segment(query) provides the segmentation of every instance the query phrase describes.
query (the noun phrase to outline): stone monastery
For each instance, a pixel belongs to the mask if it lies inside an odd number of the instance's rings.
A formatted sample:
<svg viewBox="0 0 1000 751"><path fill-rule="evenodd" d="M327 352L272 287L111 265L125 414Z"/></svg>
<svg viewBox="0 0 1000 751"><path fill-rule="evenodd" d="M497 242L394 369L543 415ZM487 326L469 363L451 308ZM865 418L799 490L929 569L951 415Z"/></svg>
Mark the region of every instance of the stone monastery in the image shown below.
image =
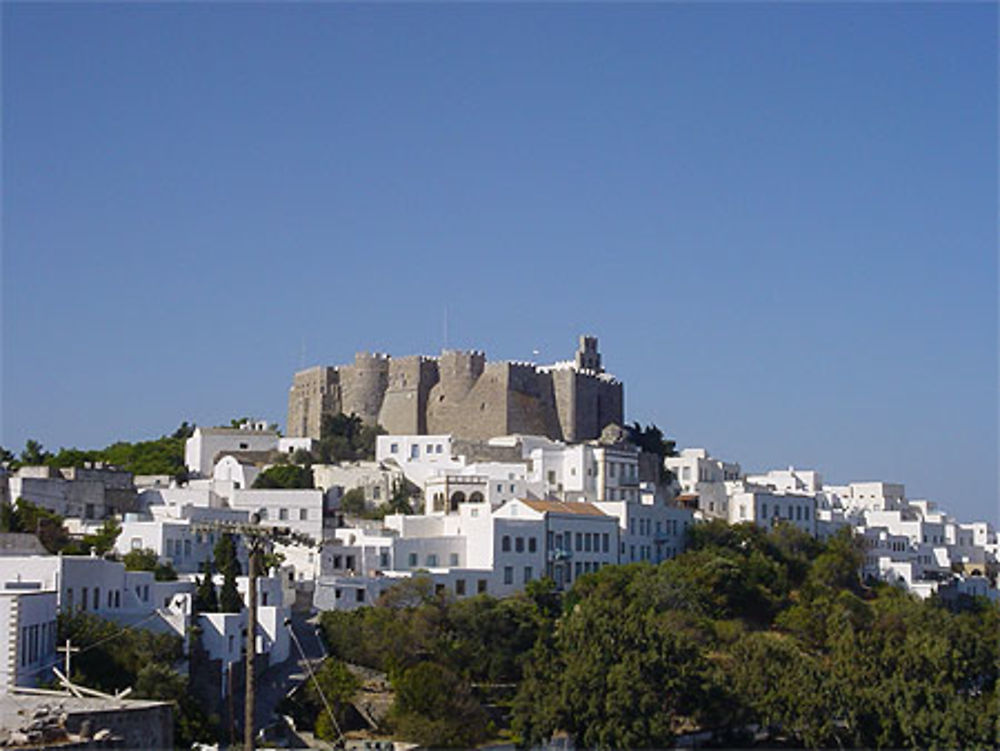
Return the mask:
<svg viewBox="0 0 1000 751"><path fill-rule="evenodd" d="M287 436L319 438L323 414L357 414L365 423L382 425L390 434L450 434L458 438L481 439L513 434L539 435L572 443L598 438L608 424L623 424L623 384L603 370L596 337L581 336L574 360L540 367L532 363L504 361L488 362L483 352L444 350L439 357L418 356L394 357L385 354L357 353L354 364L337 366L317 366L295 373L289 395Z"/></svg>

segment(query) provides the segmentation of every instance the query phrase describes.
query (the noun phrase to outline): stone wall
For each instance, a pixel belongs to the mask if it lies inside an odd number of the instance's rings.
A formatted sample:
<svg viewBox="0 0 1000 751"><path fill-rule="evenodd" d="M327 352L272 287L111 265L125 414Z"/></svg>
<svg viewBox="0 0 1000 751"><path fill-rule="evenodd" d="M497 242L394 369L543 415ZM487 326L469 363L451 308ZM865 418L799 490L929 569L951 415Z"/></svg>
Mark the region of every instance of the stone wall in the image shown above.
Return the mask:
<svg viewBox="0 0 1000 751"><path fill-rule="evenodd" d="M341 394L341 411L347 415L356 414L367 424L375 424L379 416L379 411L389 383L389 358L385 354L362 352L357 354L353 365L339 367Z"/></svg>
<svg viewBox="0 0 1000 751"><path fill-rule="evenodd" d="M289 394L288 415L285 434L290 437L309 437L318 439L320 435L322 415L342 412L338 369L333 367L318 366L295 373Z"/></svg>
<svg viewBox="0 0 1000 751"><path fill-rule="evenodd" d="M414 435L427 433L427 408L431 390L439 381L438 361L420 355L391 359L389 364L388 385L379 411L378 424L382 425L390 434Z"/></svg>
<svg viewBox="0 0 1000 751"><path fill-rule="evenodd" d="M123 747L129 749L148 749L152 751L168 751L174 747L173 738L173 708L171 704L163 702L141 701L121 701L118 705L105 708L67 709L66 729L72 733L79 734L84 721L90 721L91 732L107 728L115 735L123 738Z"/></svg>

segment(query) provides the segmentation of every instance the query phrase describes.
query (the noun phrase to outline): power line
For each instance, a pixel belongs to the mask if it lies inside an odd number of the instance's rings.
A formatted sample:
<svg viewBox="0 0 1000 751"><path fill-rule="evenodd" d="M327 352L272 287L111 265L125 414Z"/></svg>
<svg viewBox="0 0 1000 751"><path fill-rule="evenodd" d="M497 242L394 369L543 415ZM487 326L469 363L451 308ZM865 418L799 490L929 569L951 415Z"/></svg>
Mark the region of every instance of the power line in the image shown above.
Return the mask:
<svg viewBox="0 0 1000 751"><path fill-rule="evenodd" d="M285 623L302 659L305 663L307 669L338 735L338 742L344 740L344 736L338 723L328 700L320 685L311 665L311 661L307 658L295 632L290 618L286 618Z"/></svg>

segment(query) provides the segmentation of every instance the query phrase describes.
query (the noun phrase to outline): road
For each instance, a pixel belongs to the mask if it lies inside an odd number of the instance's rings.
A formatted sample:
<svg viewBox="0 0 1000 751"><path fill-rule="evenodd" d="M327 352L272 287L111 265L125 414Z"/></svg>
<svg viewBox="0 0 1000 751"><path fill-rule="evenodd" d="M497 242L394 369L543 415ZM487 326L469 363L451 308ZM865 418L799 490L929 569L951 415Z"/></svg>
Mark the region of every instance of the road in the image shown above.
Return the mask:
<svg viewBox="0 0 1000 751"><path fill-rule="evenodd" d="M309 678L306 662L301 657L293 639L290 648L291 657L283 663L272 666L259 677L256 690L255 717L255 727L259 729L268 726L277 719L275 709L284 697L296 686ZM317 633L318 617L310 618L302 613L291 615L293 630L309 662L315 671L325 655L325 649Z"/></svg>

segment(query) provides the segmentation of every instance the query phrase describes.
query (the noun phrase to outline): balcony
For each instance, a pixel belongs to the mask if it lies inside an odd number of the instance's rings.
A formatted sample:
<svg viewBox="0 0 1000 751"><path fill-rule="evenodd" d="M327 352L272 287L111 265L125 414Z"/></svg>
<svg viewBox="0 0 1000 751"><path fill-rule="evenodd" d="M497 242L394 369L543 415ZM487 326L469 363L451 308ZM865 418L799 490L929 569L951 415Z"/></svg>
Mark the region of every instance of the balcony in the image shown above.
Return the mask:
<svg viewBox="0 0 1000 751"><path fill-rule="evenodd" d="M572 559L572 550L569 548L555 548L548 550L547 559L549 562L553 562Z"/></svg>

